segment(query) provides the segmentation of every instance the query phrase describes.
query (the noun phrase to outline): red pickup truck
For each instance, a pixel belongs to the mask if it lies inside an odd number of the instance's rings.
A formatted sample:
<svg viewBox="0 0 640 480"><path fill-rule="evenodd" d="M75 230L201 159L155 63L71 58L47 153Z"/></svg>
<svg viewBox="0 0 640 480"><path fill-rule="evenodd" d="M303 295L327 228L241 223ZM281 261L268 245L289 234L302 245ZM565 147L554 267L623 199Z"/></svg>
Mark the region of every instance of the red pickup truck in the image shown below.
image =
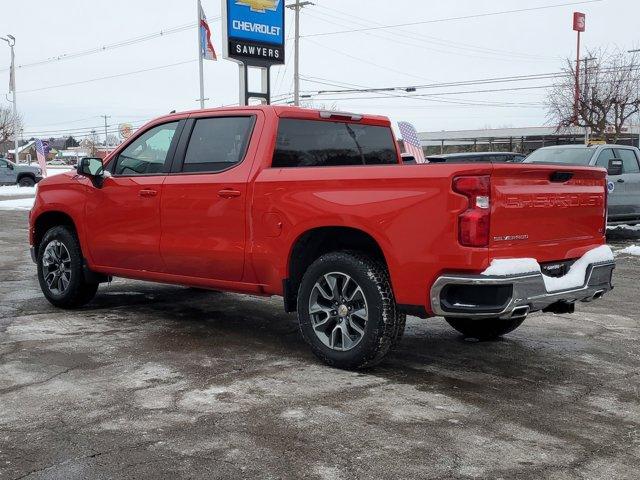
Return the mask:
<svg viewBox="0 0 640 480"><path fill-rule="evenodd" d="M281 295L287 312L297 311L301 332L315 354L330 365L356 369L378 363L403 334L407 313L421 317L442 316L461 333L483 339L511 332L533 311L572 312L575 302L593 300L611 289L613 257L605 242L606 182L604 169L573 166L506 164L459 164L403 165L389 120L384 117L275 106L253 106L194 111L166 116L148 123L104 160L83 158L75 171L42 180L30 218L30 244L42 291L51 304L64 308L78 307L93 299L99 285L114 276L259 295Z"/></svg>

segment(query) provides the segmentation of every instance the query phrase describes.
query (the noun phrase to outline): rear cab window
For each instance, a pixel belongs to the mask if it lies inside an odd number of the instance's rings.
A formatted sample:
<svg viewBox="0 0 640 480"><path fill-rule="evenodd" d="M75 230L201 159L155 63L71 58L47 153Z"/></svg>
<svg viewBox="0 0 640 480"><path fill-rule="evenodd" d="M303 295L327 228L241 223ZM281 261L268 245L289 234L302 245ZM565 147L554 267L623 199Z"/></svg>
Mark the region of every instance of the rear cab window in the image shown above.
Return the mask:
<svg viewBox="0 0 640 480"><path fill-rule="evenodd" d="M272 168L315 167L393 165L399 165L396 147L391 128L382 126L336 121L322 121L302 119L282 118L279 123L276 146L272 163Z"/></svg>

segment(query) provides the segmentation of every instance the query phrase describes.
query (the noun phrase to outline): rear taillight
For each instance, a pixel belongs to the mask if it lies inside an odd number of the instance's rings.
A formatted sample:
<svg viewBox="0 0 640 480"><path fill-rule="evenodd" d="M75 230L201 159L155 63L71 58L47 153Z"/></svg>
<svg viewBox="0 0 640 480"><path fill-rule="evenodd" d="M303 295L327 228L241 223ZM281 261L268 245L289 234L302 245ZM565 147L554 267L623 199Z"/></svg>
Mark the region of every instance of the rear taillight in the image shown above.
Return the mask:
<svg viewBox="0 0 640 480"><path fill-rule="evenodd" d="M606 235L607 230L608 218L608 203L609 189L608 178L605 179L604 206L604 224L602 230L602 235Z"/></svg>
<svg viewBox="0 0 640 480"><path fill-rule="evenodd" d="M490 176L485 175L481 176L462 176L453 178L453 190L458 193L465 195L468 199L468 209L459 215L458 222L458 226L459 230L458 234L460 244L464 246L477 247L486 247L489 243L490 211Z"/></svg>

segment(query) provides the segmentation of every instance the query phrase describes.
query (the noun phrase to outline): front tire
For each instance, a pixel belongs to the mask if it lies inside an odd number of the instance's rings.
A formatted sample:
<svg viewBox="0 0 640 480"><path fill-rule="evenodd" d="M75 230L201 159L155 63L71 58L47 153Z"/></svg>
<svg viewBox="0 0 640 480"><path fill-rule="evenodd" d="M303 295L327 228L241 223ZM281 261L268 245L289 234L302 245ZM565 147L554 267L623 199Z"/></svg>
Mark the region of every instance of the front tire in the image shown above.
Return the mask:
<svg viewBox="0 0 640 480"><path fill-rule="evenodd" d="M357 369L372 366L380 362L399 339L404 328L404 316L398 313L389 278L386 268L368 256L355 252L330 252L316 260L306 271L299 287L297 306L300 329L303 337L317 357L330 366L346 369Z"/></svg>
<svg viewBox="0 0 640 480"><path fill-rule="evenodd" d="M98 287L98 283L90 283L85 281L83 269L83 258L78 240L75 234L66 227L62 226L56 226L48 230L38 246L37 263L38 278L42 292L50 303L57 307L71 309L79 307L89 302L96 294Z"/></svg>
<svg viewBox="0 0 640 480"><path fill-rule="evenodd" d="M484 319L462 318L454 318L446 317L445 319L449 325L466 337L475 338L481 341L492 340L511 332L520 326L524 322L525 317L514 319Z"/></svg>
<svg viewBox="0 0 640 480"><path fill-rule="evenodd" d="M18 185L21 187L33 187L35 184L35 180L32 178L28 176L24 176L19 180Z"/></svg>

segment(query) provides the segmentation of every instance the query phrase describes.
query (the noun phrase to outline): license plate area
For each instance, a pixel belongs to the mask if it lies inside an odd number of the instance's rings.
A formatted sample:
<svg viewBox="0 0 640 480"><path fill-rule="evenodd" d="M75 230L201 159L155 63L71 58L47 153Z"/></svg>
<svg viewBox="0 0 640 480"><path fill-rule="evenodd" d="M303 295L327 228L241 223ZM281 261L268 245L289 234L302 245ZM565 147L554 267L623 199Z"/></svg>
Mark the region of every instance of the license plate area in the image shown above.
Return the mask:
<svg viewBox="0 0 640 480"><path fill-rule="evenodd" d="M561 277L565 275L576 260L572 259L570 260L549 262L541 263L540 265L542 273L547 276L552 277Z"/></svg>

